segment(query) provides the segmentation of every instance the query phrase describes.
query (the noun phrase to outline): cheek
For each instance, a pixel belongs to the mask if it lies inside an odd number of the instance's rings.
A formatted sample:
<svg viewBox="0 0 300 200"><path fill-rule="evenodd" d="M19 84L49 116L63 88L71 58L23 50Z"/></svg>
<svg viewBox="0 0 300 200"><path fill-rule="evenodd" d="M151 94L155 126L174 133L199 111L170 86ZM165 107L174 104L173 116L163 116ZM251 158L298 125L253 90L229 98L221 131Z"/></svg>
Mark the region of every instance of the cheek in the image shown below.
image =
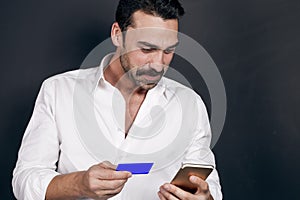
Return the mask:
<svg viewBox="0 0 300 200"><path fill-rule="evenodd" d="M164 57L164 61L163 59L164 64L168 66L171 62L173 58L174 54L175 53L170 53L172 54L166 54Z"/></svg>
<svg viewBox="0 0 300 200"><path fill-rule="evenodd" d="M146 65L149 61L149 55L147 55L138 50L137 51L133 51L128 54L128 56L130 64L136 67L140 67Z"/></svg>

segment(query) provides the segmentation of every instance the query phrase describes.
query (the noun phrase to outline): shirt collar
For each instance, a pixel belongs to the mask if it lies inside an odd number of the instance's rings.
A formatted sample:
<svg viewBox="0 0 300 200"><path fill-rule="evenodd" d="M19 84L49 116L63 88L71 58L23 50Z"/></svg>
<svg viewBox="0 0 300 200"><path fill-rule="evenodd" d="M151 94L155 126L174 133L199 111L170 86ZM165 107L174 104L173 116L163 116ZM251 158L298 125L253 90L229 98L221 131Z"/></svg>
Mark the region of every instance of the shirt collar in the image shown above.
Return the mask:
<svg viewBox="0 0 300 200"><path fill-rule="evenodd" d="M114 55L114 53L109 53L111 54L107 54L102 60L99 66L96 74L94 83L93 84L93 93L97 90L95 89L99 89L99 85L101 80L105 80L103 81L106 82L105 79L104 74L104 70L109 64L111 60ZM162 78L155 87L148 91L148 93L155 93L163 95L167 101L167 95L165 94L167 86L165 85L165 81L163 76Z"/></svg>
<svg viewBox="0 0 300 200"><path fill-rule="evenodd" d="M97 71L94 83L93 84L93 92L95 92L95 91L98 87L100 80L103 79L105 80L104 75L104 70L109 64L114 54L115 53L112 53L108 54L102 59Z"/></svg>

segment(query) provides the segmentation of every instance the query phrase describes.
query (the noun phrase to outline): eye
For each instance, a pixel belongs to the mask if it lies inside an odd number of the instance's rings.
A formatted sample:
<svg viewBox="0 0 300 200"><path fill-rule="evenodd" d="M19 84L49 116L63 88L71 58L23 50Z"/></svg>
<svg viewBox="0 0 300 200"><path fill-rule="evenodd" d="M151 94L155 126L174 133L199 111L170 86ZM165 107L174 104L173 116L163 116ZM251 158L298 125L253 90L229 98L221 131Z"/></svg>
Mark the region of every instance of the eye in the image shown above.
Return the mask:
<svg viewBox="0 0 300 200"><path fill-rule="evenodd" d="M150 53L154 51L156 49L150 48L141 48L141 51L145 53Z"/></svg>
<svg viewBox="0 0 300 200"><path fill-rule="evenodd" d="M175 48L170 48L172 49L168 49L164 50L165 55L166 54L170 54L175 52Z"/></svg>

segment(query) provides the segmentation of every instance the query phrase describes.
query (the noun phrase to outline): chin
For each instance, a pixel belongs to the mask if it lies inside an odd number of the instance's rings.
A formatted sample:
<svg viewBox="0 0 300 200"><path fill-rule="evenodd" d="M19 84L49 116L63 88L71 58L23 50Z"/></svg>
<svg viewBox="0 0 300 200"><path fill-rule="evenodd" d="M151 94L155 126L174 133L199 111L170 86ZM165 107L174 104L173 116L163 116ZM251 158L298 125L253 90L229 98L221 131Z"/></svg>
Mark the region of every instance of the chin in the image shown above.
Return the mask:
<svg viewBox="0 0 300 200"><path fill-rule="evenodd" d="M157 85L158 81L153 82L142 80L144 81L136 80L136 86L141 89L145 90L149 90L153 88Z"/></svg>
<svg viewBox="0 0 300 200"><path fill-rule="evenodd" d="M154 83L152 84L144 84L140 86L141 88L145 90L149 90L153 88L158 84Z"/></svg>

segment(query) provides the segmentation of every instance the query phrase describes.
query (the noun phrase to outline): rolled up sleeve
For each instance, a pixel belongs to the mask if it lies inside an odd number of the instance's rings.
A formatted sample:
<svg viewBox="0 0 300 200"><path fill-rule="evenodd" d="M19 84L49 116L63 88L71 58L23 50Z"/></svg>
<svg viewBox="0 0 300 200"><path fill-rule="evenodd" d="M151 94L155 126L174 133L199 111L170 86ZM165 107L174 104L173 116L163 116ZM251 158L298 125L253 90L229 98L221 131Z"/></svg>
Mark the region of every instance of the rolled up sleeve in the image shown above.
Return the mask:
<svg viewBox="0 0 300 200"><path fill-rule="evenodd" d="M58 133L55 122L55 102L54 89L49 81L45 81L42 86L37 98L32 116L28 125L25 131L19 152L17 162L13 174L12 184L15 197L22 200L45 199L46 190L50 182L58 174L56 171L56 165L59 155L59 143Z"/></svg>
<svg viewBox="0 0 300 200"><path fill-rule="evenodd" d="M210 192L214 199L215 200L222 200L222 196L221 187L217 170L216 169L215 158L213 153L210 148L211 136L211 130L207 113L207 111L203 102L200 98L197 102L199 116L198 114L198 124L196 129L194 133L194 138L192 143L189 148L183 161L185 163L194 163L205 164L214 166L214 169L211 173L206 180L209 186Z"/></svg>

